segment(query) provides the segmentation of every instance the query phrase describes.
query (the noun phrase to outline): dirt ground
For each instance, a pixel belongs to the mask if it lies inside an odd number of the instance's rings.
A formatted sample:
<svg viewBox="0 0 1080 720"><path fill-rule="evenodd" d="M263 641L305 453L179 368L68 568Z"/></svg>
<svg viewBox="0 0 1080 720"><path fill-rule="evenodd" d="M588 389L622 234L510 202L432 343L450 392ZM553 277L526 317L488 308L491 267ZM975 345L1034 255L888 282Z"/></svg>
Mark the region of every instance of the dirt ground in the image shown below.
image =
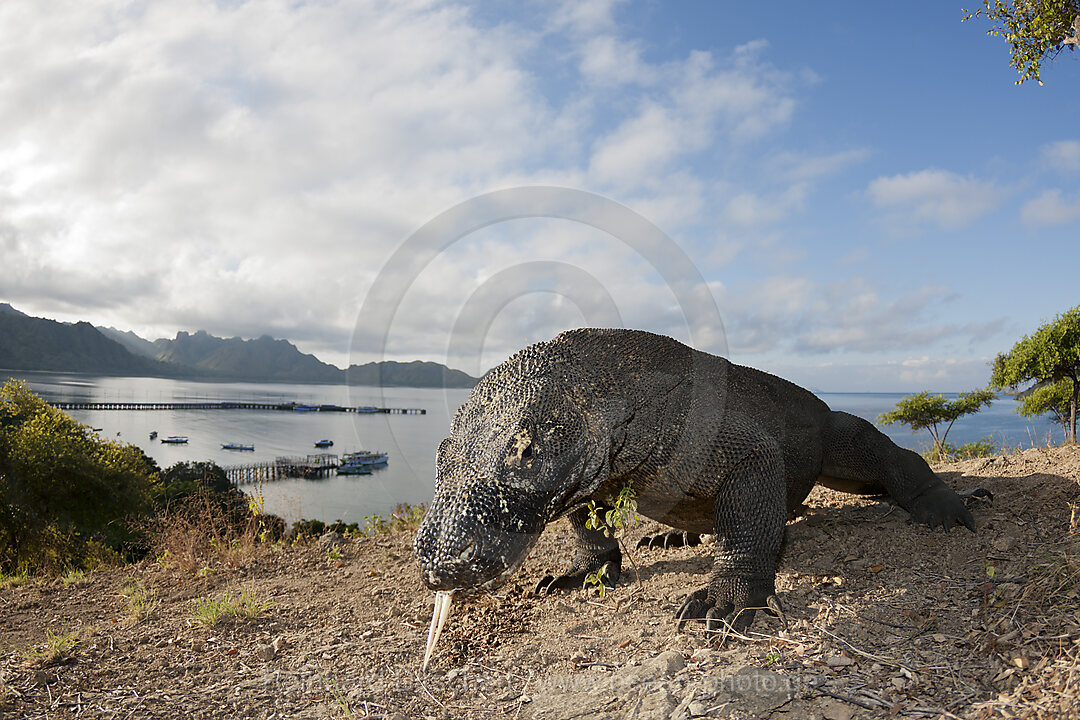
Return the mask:
<svg viewBox="0 0 1080 720"><path fill-rule="evenodd" d="M672 619L686 593L704 585L712 546L633 552L640 580L628 562L621 584L602 598L577 592L534 598L529 592L540 575L561 570L569 560L567 524L552 524L512 583L492 595L456 604L428 673L420 671L433 597L419 582L407 533L355 539L335 550L324 543L269 546L221 557L203 571L183 572L165 562L97 572L77 583L35 582L0 587L0 717L385 718L632 718L749 717L838 719L878 717L1045 718L1075 716L1080 705L1080 560L1072 504L1080 502L1080 448L1066 446L941 466L937 470L957 488L984 487L996 496L992 506L975 509L979 532L933 530L909 524L905 512L884 502L815 490L805 515L791 523L776 582L790 626L759 613L746 639L729 638L724 646L705 637L700 623L679 634ZM255 617L225 619L208 628L195 621L196 601L246 589L265 605ZM49 634L81 640L69 651L42 658ZM133 580L143 589L142 619L132 609ZM661 526L646 524L628 539L658 530Z"/></svg>

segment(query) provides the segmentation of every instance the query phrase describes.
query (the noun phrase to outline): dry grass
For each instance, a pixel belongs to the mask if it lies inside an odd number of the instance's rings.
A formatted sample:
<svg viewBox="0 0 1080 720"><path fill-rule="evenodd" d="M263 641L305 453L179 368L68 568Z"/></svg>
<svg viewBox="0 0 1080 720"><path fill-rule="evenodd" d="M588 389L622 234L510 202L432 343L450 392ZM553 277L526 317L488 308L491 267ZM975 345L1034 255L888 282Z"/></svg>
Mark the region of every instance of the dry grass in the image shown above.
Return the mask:
<svg viewBox="0 0 1080 720"><path fill-rule="evenodd" d="M153 532L155 554L159 562L187 573L205 572L213 563L221 563L229 567L243 566L253 555L257 545L268 538L267 517L259 514L249 514L245 517L234 508L230 509L209 493L202 493L169 510L158 520Z"/></svg>

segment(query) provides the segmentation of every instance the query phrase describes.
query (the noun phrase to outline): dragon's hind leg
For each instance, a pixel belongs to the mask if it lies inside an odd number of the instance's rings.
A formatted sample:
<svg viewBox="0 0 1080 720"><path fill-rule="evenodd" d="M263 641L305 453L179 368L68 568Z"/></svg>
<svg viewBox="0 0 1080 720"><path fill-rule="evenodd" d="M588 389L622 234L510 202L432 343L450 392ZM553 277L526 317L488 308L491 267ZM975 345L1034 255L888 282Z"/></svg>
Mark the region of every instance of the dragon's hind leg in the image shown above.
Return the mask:
<svg viewBox="0 0 1080 720"><path fill-rule="evenodd" d="M888 494L903 508L910 513L913 521L925 523L932 527L940 526L947 530L959 522L974 531L974 521L963 500L936 475L921 456L898 446L866 420L847 413L834 411L828 415L822 445L822 465L818 482L831 489L860 494Z"/></svg>

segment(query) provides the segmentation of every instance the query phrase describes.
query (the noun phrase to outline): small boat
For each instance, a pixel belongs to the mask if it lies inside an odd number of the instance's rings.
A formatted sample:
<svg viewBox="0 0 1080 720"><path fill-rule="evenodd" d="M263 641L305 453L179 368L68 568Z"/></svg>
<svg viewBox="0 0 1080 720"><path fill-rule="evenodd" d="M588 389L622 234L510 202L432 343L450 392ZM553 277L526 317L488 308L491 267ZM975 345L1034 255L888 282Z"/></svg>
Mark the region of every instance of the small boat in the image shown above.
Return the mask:
<svg viewBox="0 0 1080 720"><path fill-rule="evenodd" d="M168 437L161 439L161 443L166 444L188 444L188 436L168 436Z"/></svg>
<svg viewBox="0 0 1080 720"><path fill-rule="evenodd" d="M370 406L361 406L356 408L356 413L366 414L380 413L382 409L378 407Z"/></svg>
<svg viewBox="0 0 1080 720"><path fill-rule="evenodd" d="M247 451L254 451L255 447L254 444L246 444L232 442L228 443L221 444L222 449L226 450Z"/></svg>
<svg viewBox="0 0 1080 720"><path fill-rule="evenodd" d="M94 432L102 432L103 430L103 428L97 427L93 427L90 429Z"/></svg>
<svg viewBox="0 0 1080 720"><path fill-rule="evenodd" d="M298 403L292 403L291 409L295 412L316 412L320 409L318 406L302 404Z"/></svg>
<svg viewBox="0 0 1080 720"><path fill-rule="evenodd" d="M152 440L157 438L159 433L155 430L150 432L149 437Z"/></svg>
<svg viewBox="0 0 1080 720"><path fill-rule="evenodd" d="M332 440L326 439L322 439L315 442L314 446L318 448L323 448L332 447L334 444Z"/></svg>

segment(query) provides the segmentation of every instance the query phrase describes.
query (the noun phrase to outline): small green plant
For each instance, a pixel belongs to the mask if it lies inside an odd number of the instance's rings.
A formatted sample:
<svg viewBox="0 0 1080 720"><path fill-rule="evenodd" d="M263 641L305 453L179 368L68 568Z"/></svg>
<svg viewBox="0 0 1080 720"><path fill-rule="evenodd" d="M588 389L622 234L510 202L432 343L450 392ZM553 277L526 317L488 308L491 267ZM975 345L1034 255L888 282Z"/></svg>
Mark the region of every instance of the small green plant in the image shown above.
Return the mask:
<svg viewBox="0 0 1080 720"><path fill-rule="evenodd" d="M5 574L0 571L0 587L10 587L12 588L34 583L37 580L25 569L18 572L10 574Z"/></svg>
<svg viewBox="0 0 1080 720"><path fill-rule="evenodd" d="M601 508L593 500L588 503L587 529L600 531L607 537L616 539L624 555L633 560L622 540L627 532L638 525L639 521L637 510L636 493L628 483L619 492L617 496L607 495L607 509L601 512ZM584 583L596 587L601 598L605 598L606 590L603 580L603 568L585 576Z"/></svg>
<svg viewBox="0 0 1080 720"><path fill-rule="evenodd" d="M355 716L349 703L338 685L333 679L328 680L329 688L332 694L337 702L343 716L349 720L354 720Z"/></svg>
<svg viewBox="0 0 1080 720"><path fill-rule="evenodd" d="M340 547L332 547L327 553L328 559L333 560L337 560L343 557Z"/></svg>
<svg viewBox="0 0 1080 720"><path fill-rule="evenodd" d="M22 654L28 660L36 662L40 667L47 667L64 663L73 658L82 642L78 632L74 630L64 634L57 634L47 628L45 643L34 647Z"/></svg>
<svg viewBox="0 0 1080 720"><path fill-rule="evenodd" d="M362 533L369 536L390 533L390 523L383 517L377 514L373 514L365 518L365 524Z"/></svg>
<svg viewBox="0 0 1080 720"><path fill-rule="evenodd" d="M990 562L986 562L984 565L984 570L985 574L988 579L993 579L995 575L996 571L996 567Z"/></svg>
<svg viewBox="0 0 1080 720"><path fill-rule="evenodd" d="M771 665L775 664L780 661L781 657L777 652L768 652L764 657L765 661L767 665Z"/></svg>
<svg viewBox="0 0 1080 720"><path fill-rule="evenodd" d="M91 573L83 569L70 569L61 576L61 581L64 587L80 586L85 584L88 580Z"/></svg>
<svg viewBox="0 0 1080 720"><path fill-rule="evenodd" d="M628 483L620 491L616 498L609 495L607 499L609 507L601 517L599 508L594 501L590 501L588 508L589 516L586 522L586 528L602 531L606 537L621 539L627 531L636 526L638 522L636 494Z"/></svg>
<svg viewBox="0 0 1080 720"><path fill-rule="evenodd" d="M132 622L136 624L149 620L159 605L159 601L155 598L153 589L149 588L136 578L130 577L120 589L120 593L126 600L128 615Z"/></svg>
<svg viewBox="0 0 1080 720"><path fill-rule="evenodd" d="M249 587L243 588L237 592L227 590L220 596L216 598L198 598L195 602L195 609L190 619L196 624L206 628L213 627L226 617L249 618L258 617L274 604L269 601L259 599L253 582Z"/></svg>
<svg viewBox="0 0 1080 720"><path fill-rule="evenodd" d="M213 573L213 569L208 566L203 566L196 571L196 575L201 578L205 578Z"/></svg>

